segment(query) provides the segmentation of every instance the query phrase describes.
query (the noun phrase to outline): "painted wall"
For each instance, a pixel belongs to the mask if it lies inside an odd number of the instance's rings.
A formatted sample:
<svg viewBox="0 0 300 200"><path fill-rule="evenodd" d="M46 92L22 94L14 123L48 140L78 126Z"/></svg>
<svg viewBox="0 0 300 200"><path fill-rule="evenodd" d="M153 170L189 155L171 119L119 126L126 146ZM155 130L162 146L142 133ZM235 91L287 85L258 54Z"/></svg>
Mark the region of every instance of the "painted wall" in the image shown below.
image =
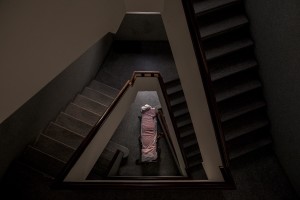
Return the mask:
<svg viewBox="0 0 300 200"><path fill-rule="evenodd" d="M74 62L61 73L28 101L19 109L15 112L0 125L0 158L1 162L0 167L0 176L1 178L11 161L23 151L29 143L32 143L38 135L41 132L46 128L50 121L54 120L59 113L75 96L78 93L94 78L110 47L112 42L112 35L108 34L96 43Z"/></svg>
<svg viewBox="0 0 300 200"><path fill-rule="evenodd" d="M91 0L87 1L81 0L74 0L70 1L66 0L57 1L47 0L42 1L36 0L19 1L3 0L0 3L0 93L6 95L1 95L0 111L0 124L9 116L68 66L101 38L109 32L115 33L117 30L125 13L125 7L124 0Z"/></svg>
<svg viewBox="0 0 300 200"><path fill-rule="evenodd" d="M299 71L300 55L300 1L296 0L282 1L284 0L269 0L265 1L257 0L246 0L245 3L248 15L249 15L252 34L255 41L255 49L260 68L260 72L263 83L265 96L268 104L268 112L271 122L271 130L274 141L274 147L277 155L290 180L300 196L300 144L300 125L299 121L300 117L300 75Z"/></svg>
<svg viewBox="0 0 300 200"><path fill-rule="evenodd" d="M167 37L162 20L160 14L151 14L147 15L135 14L126 14L115 37L118 40L122 40L155 41L167 41Z"/></svg>

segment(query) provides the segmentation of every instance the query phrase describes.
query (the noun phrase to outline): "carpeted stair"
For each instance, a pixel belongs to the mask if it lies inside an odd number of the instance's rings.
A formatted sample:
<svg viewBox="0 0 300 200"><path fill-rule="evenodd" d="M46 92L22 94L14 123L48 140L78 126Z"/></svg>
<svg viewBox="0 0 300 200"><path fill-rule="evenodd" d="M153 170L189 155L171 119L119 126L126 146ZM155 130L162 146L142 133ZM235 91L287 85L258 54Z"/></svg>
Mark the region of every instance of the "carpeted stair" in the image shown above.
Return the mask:
<svg viewBox="0 0 300 200"><path fill-rule="evenodd" d="M112 102L119 92L118 90L95 80L93 80L90 84L67 105L64 110L60 112L56 119L49 123L46 129L39 135L34 144L28 146L27 148L18 160L20 162L36 170L52 177L56 177L60 172L75 151ZM129 153L127 148L110 141L101 155L98 160L90 175L90 177L104 178L103 177L117 174L118 168L123 158L125 158Z"/></svg>
<svg viewBox="0 0 300 200"><path fill-rule="evenodd" d="M269 148L272 142L268 129L269 123L266 111L266 105L262 93L262 85L258 73L258 65L253 50L253 44L248 26L249 22L244 9L243 2L239 0L193 0L193 4L198 23L200 33L202 41L202 47L205 54L208 67L210 71L215 96L220 114L220 118L229 152L230 159L234 159L253 151L264 147Z"/></svg>
<svg viewBox="0 0 300 200"><path fill-rule="evenodd" d="M191 119L189 113L181 84L179 79L175 79L165 83L166 88L174 118L175 119L180 141L181 148L183 153L186 158L187 170L188 174L194 179L207 179L205 172L202 165L202 157L198 145L196 137Z"/></svg>

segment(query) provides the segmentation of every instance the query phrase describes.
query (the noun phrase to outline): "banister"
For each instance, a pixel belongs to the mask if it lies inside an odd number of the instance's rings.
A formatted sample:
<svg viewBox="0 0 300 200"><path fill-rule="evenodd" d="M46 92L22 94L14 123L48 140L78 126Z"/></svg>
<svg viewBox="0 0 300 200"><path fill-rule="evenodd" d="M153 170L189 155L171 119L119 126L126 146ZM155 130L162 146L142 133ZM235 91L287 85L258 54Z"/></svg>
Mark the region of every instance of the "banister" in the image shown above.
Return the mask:
<svg viewBox="0 0 300 200"><path fill-rule="evenodd" d="M201 37L197 20L193 6L192 0L182 0L182 3L186 17L187 22L193 45L195 54L197 60L200 73L205 92L210 113L219 149L222 161L226 170L229 166L229 158L226 146L224 134L222 128L220 119L221 119L219 110L218 109L215 97L213 91L214 91L210 74L208 66L206 61L206 57L202 47Z"/></svg>
<svg viewBox="0 0 300 200"><path fill-rule="evenodd" d="M56 182L62 182L72 168L75 164L78 159L82 154L85 149L101 127L112 111L120 100L127 90L132 84L130 80L128 80L124 85L117 96L113 101L108 108L94 126L79 146L73 154L63 169L58 175L56 178Z"/></svg>
<svg viewBox="0 0 300 200"><path fill-rule="evenodd" d="M82 154L85 149L94 137L105 121L118 103L129 87L133 86L135 82L135 80L139 77L154 77L158 79L167 107L168 113L169 111L171 121L174 128L175 134L177 138L178 144L179 144L181 153L185 163L185 166L189 166L187 164L187 159L185 153L183 152L183 148L177 128L174 116L172 113L170 101L169 101L164 82L162 76L161 76L159 71L134 71L132 76L130 80L127 81L117 96L95 125L79 146L75 152L73 154L60 174L57 176L56 181L59 182L63 181L64 179L75 164L78 159Z"/></svg>

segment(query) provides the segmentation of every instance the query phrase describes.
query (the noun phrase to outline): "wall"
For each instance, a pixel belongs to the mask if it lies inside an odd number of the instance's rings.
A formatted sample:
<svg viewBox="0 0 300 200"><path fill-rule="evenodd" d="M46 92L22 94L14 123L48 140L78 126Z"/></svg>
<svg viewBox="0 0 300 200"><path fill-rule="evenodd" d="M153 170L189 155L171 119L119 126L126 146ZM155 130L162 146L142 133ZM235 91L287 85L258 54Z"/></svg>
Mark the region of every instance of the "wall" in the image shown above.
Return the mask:
<svg viewBox="0 0 300 200"><path fill-rule="evenodd" d="M123 0L91 0L87 1L81 0L63 0L59 1L45 0L41 1L37 0L18 1L2 0L0 4L0 93L6 95L1 95L0 112L0 124L29 99L87 50L92 45L109 32L115 33L117 30L125 13L125 4Z"/></svg>
<svg viewBox="0 0 300 200"><path fill-rule="evenodd" d="M116 39L119 40L129 40L150 41L167 41L167 38L163 23L160 14L150 14L146 15L136 14L126 14L123 20L117 33L116 34Z"/></svg>
<svg viewBox="0 0 300 200"><path fill-rule="evenodd" d="M300 147L299 143L300 139L300 125L299 121L300 117L300 77L299 72L300 54L300 1L296 0L285 1L281 0L264 1L258 0L247 0L245 3L250 20L252 34L255 41L255 50L260 66L260 72L263 83L265 95L268 105L268 110L271 123L271 130L274 141L274 147L278 157L282 165L299 195L300 195Z"/></svg>
<svg viewBox="0 0 300 200"><path fill-rule="evenodd" d="M58 114L73 98L86 85L94 78L110 47L112 42L112 35L108 34L97 42L91 47L80 57L48 84L8 118L0 125L0 158L1 162L0 169L0 176L1 178L9 164L16 156L20 154L29 143L33 142L40 132L44 130L49 122L55 118Z"/></svg>

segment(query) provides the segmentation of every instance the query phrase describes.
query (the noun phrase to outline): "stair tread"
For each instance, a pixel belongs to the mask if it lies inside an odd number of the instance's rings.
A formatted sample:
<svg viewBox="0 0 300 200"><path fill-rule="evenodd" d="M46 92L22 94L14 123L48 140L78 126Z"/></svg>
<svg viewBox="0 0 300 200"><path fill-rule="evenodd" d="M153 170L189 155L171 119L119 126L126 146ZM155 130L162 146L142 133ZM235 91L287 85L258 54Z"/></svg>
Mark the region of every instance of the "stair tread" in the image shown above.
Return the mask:
<svg viewBox="0 0 300 200"><path fill-rule="evenodd" d="M97 102L98 102L103 105L108 106L111 104L114 99L113 98L102 93L97 90L91 89L93 88L85 87L81 94L84 96L85 96Z"/></svg>
<svg viewBox="0 0 300 200"><path fill-rule="evenodd" d="M84 122L92 126L94 126L98 120L99 120L101 116L88 110L87 110L80 106L73 103L71 103L66 107L67 108L63 111L67 114L74 117L75 118L79 119L79 120Z"/></svg>
<svg viewBox="0 0 300 200"><path fill-rule="evenodd" d="M238 15L228 18L226 18L220 21L218 21L214 23L200 27L200 32L202 39L205 39L212 36L226 31L244 25L248 23L248 20L246 16L244 15Z"/></svg>
<svg viewBox="0 0 300 200"><path fill-rule="evenodd" d="M44 152L43 152L32 146L28 146L21 156L18 160L23 163L37 170L49 175L53 177L56 177L60 172L63 168L65 165L67 163L54 157Z"/></svg>
<svg viewBox="0 0 300 200"><path fill-rule="evenodd" d="M188 117L184 119L178 120L176 120L177 129L178 128L180 128L188 125L192 125L192 122L190 117L188 114Z"/></svg>
<svg viewBox="0 0 300 200"><path fill-rule="evenodd" d="M34 145L34 147L45 153L65 162L67 162L73 153L74 153L75 149L65 144L47 136L42 134L41 133L38 139Z"/></svg>
<svg viewBox="0 0 300 200"><path fill-rule="evenodd" d="M250 143L246 145L240 146L233 149L229 152L229 156L230 160L236 159L237 158L241 156L256 150L266 146L272 144L272 141L270 137L266 138L263 138L254 142Z"/></svg>
<svg viewBox="0 0 300 200"><path fill-rule="evenodd" d="M211 72L211 79L212 81L216 81L223 78L237 73L245 70L253 68L256 66L257 66L257 62L253 59L249 59L251 60L246 60L227 66L223 68L212 69Z"/></svg>
<svg viewBox="0 0 300 200"><path fill-rule="evenodd" d="M55 122L56 123L66 128L67 129L72 131L80 135L85 136L90 132L93 127L93 126L90 125L75 118L63 112L61 112L56 119Z"/></svg>
<svg viewBox="0 0 300 200"><path fill-rule="evenodd" d="M112 98L114 98L118 95L119 91L118 89L112 87L98 81L94 80L89 84L89 87L102 93Z"/></svg>
<svg viewBox="0 0 300 200"><path fill-rule="evenodd" d="M233 85L229 85L229 87L225 87L218 91L216 89L216 101L219 102L235 96L246 92L257 88L262 87L261 82L256 79L247 81L243 82L240 82L240 84Z"/></svg>
<svg viewBox="0 0 300 200"><path fill-rule="evenodd" d="M172 107L172 110L175 118L182 115L189 113L186 103L181 103L183 104L179 104L177 105Z"/></svg>
<svg viewBox="0 0 300 200"><path fill-rule="evenodd" d="M183 140L185 137L188 137L195 134L194 130L192 126L188 127L184 127L184 130L183 128L179 129L180 136Z"/></svg>
<svg viewBox="0 0 300 200"><path fill-rule="evenodd" d="M170 102L171 106L172 106L182 103L186 102L186 100L184 96L179 96L175 98L170 98Z"/></svg>
<svg viewBox="0 0 300 200"><path fill-rule="evenodd" d="M219 7L221 7L231 3L238 2L238 0L208 0L204 1L196 1L194 4L194 9L196 14L200 14L216 8Z"/></svg>
<svg viewBox="0 0 300 200"><path fill-rule="evenodd" d="M228 120L232 119L248 112L261 108L266 106L266 103L262 100L257 100L243 105L239 105L236 107L231 108L221 113L221 121L224 122Z"/></svg>
<svg viewBox="0 0 300 200"><path fill-rule="evenodd" d="M207 60L211 60L227 54L253 45L253 41L247 38L242 38L242 39L231 41L226 41L226 43L224 44L222 44L216 47L210 48L206 50L206 58Z"/></svg>
<svg viewBox="0 0 300 200"><path fill-rule="evenodd" d="M73 148L77 148L80 144L84 138L84 137L73 132L67 129L66 129L58 124L52 122L51 121L47 128L43 133L45 135L52 138L69 146Z"/></svg>
<svg viewBox="0 0 300 200"><path fill-rule="evenodd" d="M84 108L85 109L97 114L97 115L102 116L105 111L107 108L106 106L99 103L90 99L89 98L82 95L78 94L74 100L73 103L78 105Z"/></svg>
<svg viewBox="0 0 300 200"><path fill-rule="evenodd" d="M228 141L232 140L243 135L250 133L254 131L265 127L269 125L269 122L266 117L253 117L252 119L248 117L241 120L242 119L240 119L234 123L232 123L230 127L226 126L227 125L223 126L225 135L225 140Z"/></svg>

